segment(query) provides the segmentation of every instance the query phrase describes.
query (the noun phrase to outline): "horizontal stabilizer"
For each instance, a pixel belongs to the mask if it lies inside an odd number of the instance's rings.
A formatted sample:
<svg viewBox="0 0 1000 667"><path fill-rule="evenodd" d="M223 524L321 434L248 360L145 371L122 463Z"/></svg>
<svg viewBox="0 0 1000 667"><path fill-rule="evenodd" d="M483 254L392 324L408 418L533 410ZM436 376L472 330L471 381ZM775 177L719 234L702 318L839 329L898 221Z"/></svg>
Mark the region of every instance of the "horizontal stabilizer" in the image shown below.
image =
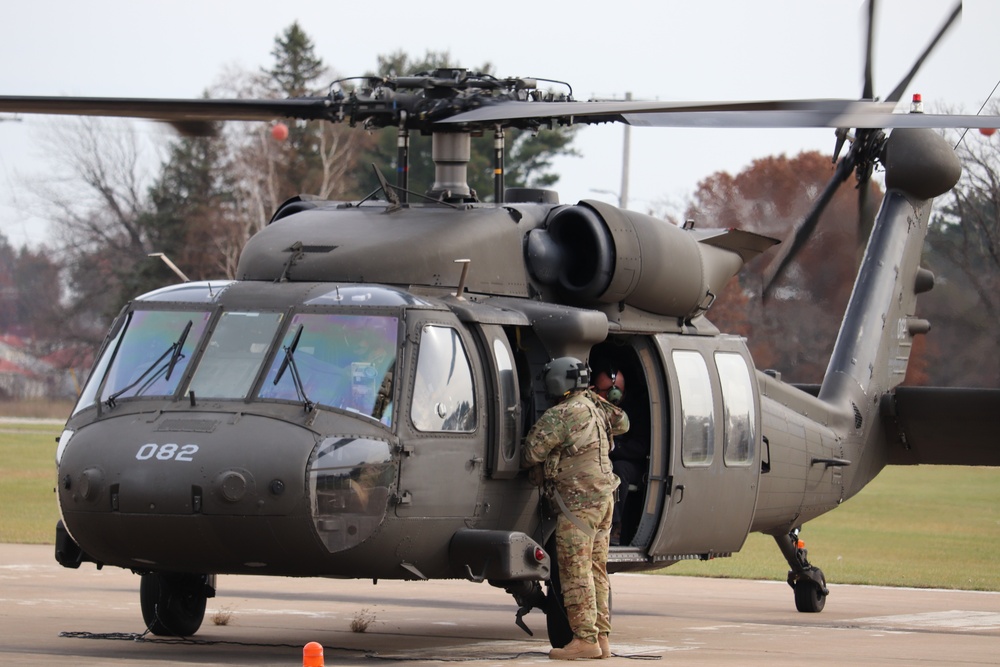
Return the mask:
<svg viewBox="0 0 1000 667"><path fill-rule="evenodd" d="M893 393L885 396L881 407L889 449L889 464L904 465L924 464L955 465L1000 466L1000 389L920 387L898 387Z"/></svg>

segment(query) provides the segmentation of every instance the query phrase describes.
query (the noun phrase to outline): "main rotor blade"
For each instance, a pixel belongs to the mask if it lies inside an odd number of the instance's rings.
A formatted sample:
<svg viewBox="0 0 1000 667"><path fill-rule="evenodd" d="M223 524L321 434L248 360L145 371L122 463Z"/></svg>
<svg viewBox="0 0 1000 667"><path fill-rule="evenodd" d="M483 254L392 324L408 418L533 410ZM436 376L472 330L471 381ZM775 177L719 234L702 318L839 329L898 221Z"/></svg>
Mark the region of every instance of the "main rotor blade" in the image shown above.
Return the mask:
<svg viewBox="0 0 1000 667"><path fill-rule="evenodd" d="M887 101L895 103L900 99L921 66L927 57L954 22L958 19L962 12L962 2L960 0L949 17L939 30L937 34L928 45L924 51L914 64L910 71L900 82L887 98Z"/></svg>
<svg viewBox="0 0 1000 667"><path fill-rule="evenodd" d="M568 101L546 102L502 101L459 113L440 121L444 124L475 124L508 120L547 119L562 119L569 122L605 122L614 121L640 125L657 125L670 126L670 122L653 120L645 121L640 119L679 114L723 114L740 113L745 114L786 115L795 125L814 126L818 122L850 112L872 112L888 114L893 110L892 105L871 102L865 103L850 99L792 99L788 100L700 101L665 102L661 101Z"/></svg>
<svg viewBox="0 0 1000 667"><path fill-rule="evenodd" d="M885 129L901 127L914 128L965 128L1000 127L1000 116L892 113L895 103L836 99L813 99L809 100L696 102L636 102L620 101L598 102L502 102L459 113L439 121L438 125L480 125L532 119L579 123L622 122L635 126L664 127L743 128L776 128L813 127Z"/></svg>
<svg viewBox="0 0 1000 667"><path fill-rule="evenodd" d="M623 115L622 121L634 126L710 128L803 128L818 127L871 129L920 128L936 129L947 128L1000 128L1000 115L984 116L967 115L853 112L836 115L802 112L750 111L712 112L667 112Z"/></svg>
<svg viewBox="0 0 1000 667"><path fill-rule="evenodd" d="M476 125L561 118L573 122L622 122L640 125L729 127L812 127L829 125L828 119L841 117L846 113L873 112L878 120L893 110L890 105L861 106L854 100L807 100L776 101L668 102L616 101L592 102L535 102L501 101L450 116L444 115L438 122L445 125ZM14 96L0 96L0 112L32 114L81 115L144 118L177 124L234 120L247 121L265 121L280 117L339 120L344 105L325 97L274 100L256 99L231 99L227 100ZM694 115L657 117L666 113L686 113Z"/></svg>
<svg viewBox="0 0 1000 667"><path fill-rule="evenodd" d="M223 100L201 99L113 98L88 97L0 96L0 112L14 113L127 117L182 123L187 122L205 122L235 120L244 121L267 121L283 117L309 120L326 118L328 111L328 98L324 97L271 100L265 99L235 99Z"/></svg>
<svg viewBox="0 0 1000 667"><path fill-rule="evenodd" d="M782 100L695 102L648 102L637 101L549 102L503 101L433 119L408 119L430 129L462 130L500 124L521 126L535 122L588 123L621 122L636 126L724 128L774 128L817 127L873 129L906 128L1000 128L1000 116L893 113L894 103L837 99ZM76 115L126 117L163 121L178 125L231 121L269 121L278 118L359 122L379 114L394 121L395 105L391 100L377 107L368 101L337 101L327 97L307 97L275 100L263 99L186 99L0 96L0 113Z"/></svg>
<svg viewBox="0 0 1000 667"><path fill-rule="evenodd" d="M765 299L770 293L772 287L801 249L811 235L826 207L832 199L837 190L853 171L853 159L849 159L850 154L837 164L834 175L828 183L814 205L811 211L783 242L778 254L766 268L763 274L763 286L762 295Z"/></svg>

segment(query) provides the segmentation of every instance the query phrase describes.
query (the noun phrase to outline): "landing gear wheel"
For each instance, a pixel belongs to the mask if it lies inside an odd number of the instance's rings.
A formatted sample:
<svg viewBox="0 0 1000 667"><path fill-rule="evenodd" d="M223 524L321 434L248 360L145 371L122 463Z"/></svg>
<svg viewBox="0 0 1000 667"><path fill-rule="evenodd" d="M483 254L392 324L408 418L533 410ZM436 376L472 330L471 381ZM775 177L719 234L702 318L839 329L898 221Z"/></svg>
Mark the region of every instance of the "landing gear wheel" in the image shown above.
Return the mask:
<svg viewBox="0 0 1000 667"><path fill-rule="evenodd" d="M817 613L823 610L825 605L826 597L823 586L818 582L812 579L805 577L801 577L793 586L796 609L800 612L807 613Z"/></svg>
<svg viewBox="0 0 1000 667"><path fill-rule="evenodd" d="M552 648L563 648L572 641L574 635L569 623L562 595L559 573L555 551L555 542L554 537L548 544L548 551L551 556L551 565L550 578L547 584L546 606L545 610L547 633Z"/></svg>
<svg viewBox="0 0 1000 667"><path fill-rule="evenodd" d="M205 575L150 573L141 576L140 591L140 603L143 619L150 631L155 635L188 637L196 633L204 619L208 595Z"/></svg>
<svg viewBox="0 0 1000 667"><path fill-rule="evenodd" d="M799 538L800 527L796 527L787 534L773 534L774 538L790 567L787 582L793 589L796 608L799 612L808 613L817 613L823 610L829 591L822 571L809 563L804 543Z"/></svg>

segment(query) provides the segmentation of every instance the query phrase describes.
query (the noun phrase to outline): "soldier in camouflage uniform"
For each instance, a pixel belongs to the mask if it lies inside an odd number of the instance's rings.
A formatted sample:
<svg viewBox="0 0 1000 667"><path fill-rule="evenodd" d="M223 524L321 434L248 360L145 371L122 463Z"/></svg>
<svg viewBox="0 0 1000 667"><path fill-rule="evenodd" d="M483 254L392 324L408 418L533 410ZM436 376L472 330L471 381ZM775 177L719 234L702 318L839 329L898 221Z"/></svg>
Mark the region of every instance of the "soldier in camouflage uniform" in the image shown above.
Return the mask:
<svg viewBox="0 0 1000 667"><path fill-rule="evenodd" d="M625 433L629 427L628 418L622 410L602 398L589 387L590 374L586 364L572 357L562 357L545 366L545 378L548 395L563 399L544 413L528 434L523 451L523 467L543 466L546 487L560 510L555 534L557 559L565 607L574 638L565 648L553 648L549 655L552 659L610 658L609 635L610 631L609 584L606 567L615 490L620 482L613 473L609 455L614 435Z"/></svg>

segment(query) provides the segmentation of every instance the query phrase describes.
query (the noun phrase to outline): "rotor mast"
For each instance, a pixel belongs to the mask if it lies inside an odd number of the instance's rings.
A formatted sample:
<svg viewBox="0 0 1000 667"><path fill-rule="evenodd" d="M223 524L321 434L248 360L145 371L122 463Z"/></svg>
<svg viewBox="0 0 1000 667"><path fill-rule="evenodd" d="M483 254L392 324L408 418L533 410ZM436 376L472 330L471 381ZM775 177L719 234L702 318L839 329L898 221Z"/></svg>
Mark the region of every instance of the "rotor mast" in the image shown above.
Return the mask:
<svg viewBox="0 0 1000 667"><path fill-rule="evenodd" d="M432 136L432 157L435 168L435 181L428 192L429 197L446 201L476 201L476 195L468 183L468 164L471 158L471 134L467 132L434 132Z"/></svg>
<svg viewBox="0 0 1000 667"><path fill-rule="evenodd" d="M504 200L504 171L505 127L536 128L552 121L543 121L530 117L481 123L473 122L449 125L439 122L459 113L506 102L572 101L572 94L539 93L536 78L499 79L487 74L452 68L445 68L409 76L365 78L359 89L348 92L339 89L340 82L334 82L328 98L329 113L324 117L335 122L346 120L352 124L359 123L368 128L395 126L397 130L397 148L396 185L401 201L406 202L409 182L410 133L415 130L432 136L432 157L435 169L434 182L426 193L429 198L454 203L478 201L478 195L468 184L468 167L471 157L471 136L493 129L493 179L494 201L498 203Z"/></svg>

